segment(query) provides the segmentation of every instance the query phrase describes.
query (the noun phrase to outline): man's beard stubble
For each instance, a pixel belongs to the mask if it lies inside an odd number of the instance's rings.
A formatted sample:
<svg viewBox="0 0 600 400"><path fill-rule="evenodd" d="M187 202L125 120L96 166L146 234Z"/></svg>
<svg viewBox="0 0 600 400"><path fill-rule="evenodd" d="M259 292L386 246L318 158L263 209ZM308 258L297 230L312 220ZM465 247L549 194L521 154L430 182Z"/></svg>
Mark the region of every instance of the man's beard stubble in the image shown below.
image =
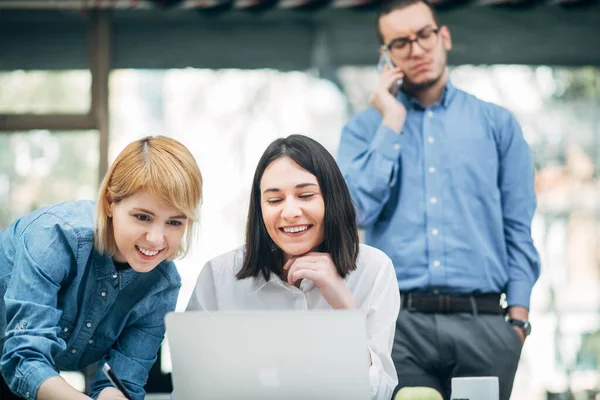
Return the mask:
<svg viewBox="0 0 600 400"><path fill-rule="evenodd" d="M426 90L436 85L442 78L444 75L445 69L444 67L437 77L427 80L423 82L419 82L417 83L412 81L406 77L403 79L402 86L404 92L414 95Z"/></svg>

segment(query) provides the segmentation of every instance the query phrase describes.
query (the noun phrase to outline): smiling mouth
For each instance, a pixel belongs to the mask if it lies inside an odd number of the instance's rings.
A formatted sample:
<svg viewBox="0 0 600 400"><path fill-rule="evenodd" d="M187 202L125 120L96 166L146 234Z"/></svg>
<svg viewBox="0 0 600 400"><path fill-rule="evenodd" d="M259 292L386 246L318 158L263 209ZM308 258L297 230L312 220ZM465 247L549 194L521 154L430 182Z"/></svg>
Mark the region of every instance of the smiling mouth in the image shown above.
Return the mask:
<svg viewBox="0 0 600 400"><path fill-rule="evenodd" d="M302 233L306 231L313 226L311 225L300 225L302 226L288 227L284 227L278 228L285 233L290 234L297 234Z"/></svg>
<svg viewBox="0 0 600 400"><path fill-rule="evenodd" d="M159 250L150 250L143 248L140 247L136 245L137 246L135 246L139 253L141 253L143 256L152 258L159 254L163 249Z"/></svg>

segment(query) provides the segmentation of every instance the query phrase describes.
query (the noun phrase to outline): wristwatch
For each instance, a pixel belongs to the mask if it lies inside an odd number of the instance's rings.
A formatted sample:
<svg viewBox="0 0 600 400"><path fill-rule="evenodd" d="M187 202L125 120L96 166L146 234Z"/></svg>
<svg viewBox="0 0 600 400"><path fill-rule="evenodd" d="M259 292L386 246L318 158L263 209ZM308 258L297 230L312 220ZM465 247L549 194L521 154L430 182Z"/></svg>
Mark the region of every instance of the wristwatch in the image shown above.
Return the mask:
<svg viewBox="0 0 600 400"><path fill-rule="evenodd" d="M531 331L531 326L530 322L526 320L510 319L508 320L509 324L516 326L520 328L524 331L526 337L530 335Z"/></svg>

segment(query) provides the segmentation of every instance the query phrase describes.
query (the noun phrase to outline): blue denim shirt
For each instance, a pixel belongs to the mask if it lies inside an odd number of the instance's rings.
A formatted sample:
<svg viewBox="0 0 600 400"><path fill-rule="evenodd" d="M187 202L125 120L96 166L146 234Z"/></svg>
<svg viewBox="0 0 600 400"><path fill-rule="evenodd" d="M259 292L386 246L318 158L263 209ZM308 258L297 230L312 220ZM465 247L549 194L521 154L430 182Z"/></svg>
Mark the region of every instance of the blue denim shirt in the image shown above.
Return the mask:
<svg viewBox="0 0 600 400"><path fill-rule="evenodd" d="M94 203L86 201L64 203L41 209L19 219L0 234L0 300L0 345L2 352L0 370L12 391L25 398L35 398L42 382L64 370L77 370L103 359L107 360L136 400L145 398L144 386L165 332L164 317L167 312L174 310L181 282L173 262L164 262L148 273L138 273L131 269L117 270L110 258L95 251L93 244L93 225ZM111 384L100 371L92 383L90 396L97 397L101 390Z"/></svg>
<svg viewBox="0 0 600 400"><path fill-rule="evenodd" d="M539 259L531 237L531 224L536 205L533 181L533 164L530 151L517 121L506 109L480 100L456 88L449 81L440 102L424 108L400 91L398 98L407 108L407 119L400 135L383 125L381 115L372 107L358 114L343 129L338 157L338 161L357 207L360 225L365 228L366 243L384 251L393 261L401 291L424 291L444 293L506 293L508 305L529 306L532 288L540 273Z"/></svg>

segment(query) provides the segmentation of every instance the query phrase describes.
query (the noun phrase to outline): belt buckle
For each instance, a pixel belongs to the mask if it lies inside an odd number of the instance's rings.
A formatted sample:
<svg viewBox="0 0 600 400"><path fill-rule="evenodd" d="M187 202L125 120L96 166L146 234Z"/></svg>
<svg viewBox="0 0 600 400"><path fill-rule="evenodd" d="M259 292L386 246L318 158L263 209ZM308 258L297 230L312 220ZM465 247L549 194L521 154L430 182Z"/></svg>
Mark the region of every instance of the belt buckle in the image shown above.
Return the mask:
<svg viewBox="0 0 600 400"><path fill-rule="evenodd" d="M407 311L412 312L416 311L416 309L413 304L413 300L411 292L406 295L407 300L407 304L406 305Z"/></svg>
<svg viewBox="0 0 600 400"><path fill-rule="evenodd" d="M439 298L439 306L440 312L445 313L447 313L451 311L451 296L449 295L440 295Z"/></svg>

